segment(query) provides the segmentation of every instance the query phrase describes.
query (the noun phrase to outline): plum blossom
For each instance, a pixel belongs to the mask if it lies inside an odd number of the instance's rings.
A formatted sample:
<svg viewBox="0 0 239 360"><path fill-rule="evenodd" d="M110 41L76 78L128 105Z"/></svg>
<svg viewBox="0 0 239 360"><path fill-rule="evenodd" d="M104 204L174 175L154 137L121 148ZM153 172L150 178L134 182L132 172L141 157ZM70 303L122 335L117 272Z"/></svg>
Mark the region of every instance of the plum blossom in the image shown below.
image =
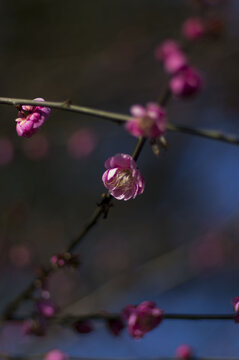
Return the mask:
<svg viewBox="0 0 239 360"><path fill-rule="evenodd" d="M178 42L172 39L168 39L166 40L155 48L155 53L154 51L155 57L156 59L163 62L172 54L181 50L180 46Z"/></svg>
<svg viewBox="0 0 239 360"><path fill-rule="evenodd" d="M193 356L193 352L192 348L188 345L187 344L183 344L179 346L176 350L176 357L179 359L188 360L192 358Z"/></svg>
<svg viewBox="0 0 239 360"><path fill-rule="evenodd" d="M239 323L239 296L237 296L233 298L232 301L233 307L235 312L235 316L234 319L236 323Z"/></svg>
<svg viewBox="0 0 239 360"><path fill-rule="evenodd" d="M191 41L196 40L202 37L205 33L205 26L203 20L197 17L190 17L192 18L188 18L184 23L182 27L182 33L186 39L191 40Z"/></svg>
<svg viewBox="0 0 239 360"><path fill-rule="evenodd" d="M137 168L136 162L134 160L130 155L126 154L116 154L116 155L106 160L105 165L107 169L102 176L102 180L105 186L109 191L112 196L117 199L126 201L130 199L134 199L137 195L142 194L144 190L145 182L143 177Z"/></svg>
<svg viewBox="0 0 239 360"><path fill-rule="evenodd" d="M201 89L202 85L202 80L200 74L195 69L191 67L188 67L180 71L171 78L169 85L171 92L176 96L183 97L187 97L191 96L195 94Z"/></svg>
<svg viewBox="0 0 239 360"><path fill-rule="evenodd" d="M36 304L38 309L39 313L46 318L51 318L55 316L58 311L58 307L56 305L51 299L39 299Z"/></svg>
<svg viewBox="0 0 239 360"><path fill-rule="evenodd" d="M50 115L51 109L47 107L36 106L30 105L22 105L20 110L18 113L18 118L16 119L17 125L16 124L16 129L18 136L30 137L31 136L40 128ZM33 100L37 101L41 101L43 102L46 101L42 98L36 98Z"/></svg>
<svg viewBox="0 0 239 360"><path fill-rule="evenodd" d="M155 138L160 136L164 134L166 130L166 125L167 117L165 109L161 106L155 103L148 103L145 108L141 105L134 105L129 109L132 115L132 119L126 123L125 127L128 132L132 135L136 137L140 137L142 136L150 138Z"/></svg>
<svg viewBox="0 0 239 360"><path fill-rule="evenodd" d="M127 322L128 326L128 331L131 336L137 339L141 338L148 332L152 330L158 326L161 322L163 318L163 311L157 307L155 303L151 301L145 301L137 306L129 305L124 308L122 312L122 318Z"/></svg>

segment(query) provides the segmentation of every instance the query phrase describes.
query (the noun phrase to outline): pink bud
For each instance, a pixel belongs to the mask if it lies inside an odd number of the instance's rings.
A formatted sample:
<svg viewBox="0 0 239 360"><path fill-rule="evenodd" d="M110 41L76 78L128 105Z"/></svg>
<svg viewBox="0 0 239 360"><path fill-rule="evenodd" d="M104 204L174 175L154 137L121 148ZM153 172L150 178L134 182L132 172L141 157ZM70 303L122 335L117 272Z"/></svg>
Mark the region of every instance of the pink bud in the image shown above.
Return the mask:
<svg viewBox="0 0 239 360"><path fill-rule="evenodd" d="M178 359L187 360L191 359L193 355L193 353L192 349L189 345L183 344L179 346L176 351L176 356Z"/></svg>
<svg viewBox="0 0 239 360"><path fill-rule="evenodd" d="M36 106L26 105L22 105L21 109L18 113L18 118L16 119L17 125L16 124L16 129L18 136L30 137L31 136L40 128L50 115L51 109L47 107ZM45 100L42 98L37 98L33 99L36 101L40 101L44 102Z"/></svg>
<svg viewBox="0 0 239 360"><path fill-rule="evenodd" d="M192 18L187 19L184 23L182 27L182 32L186 39L191 40L191 41L196 40L202 37L205 33L205 27L204 23L202 19L196 17L192 17Z"/></svg>
<svg viewBox="0 0 239 360"><path fill-rule="evenodd" d="M169 39L167 39L161 44L157 46L154 53L157 60L164 61L166 60L168 56L175 52L181 51L179 43L177 41Z"/></svg>
<svg viewBox="0 0 239 360"><path fill-rule="evenodd" d="M52 300L48 299L42 299L37 301L37 307L40 314L46 318L51 318L55 316L58 311L58 307L56 305Z"/></svg>
<svg viewBox="0 0 239 360"><path fill-rule="evenodd" d="M45 355L44 360L68 360L69 358L67 354L62 351L57 349L54 349L50 351Z"/></svg>
<svg viewBox="0 0 239 360"><path fill-rule="evenodd" d="M186 56L183 52L179 51L176 51L172 53L165 59L164 66L165 69L168 73L173 74L174 74L183 69L188 65L188 60Z"/></svg>
<svg viewBox="0 0 239 360"><path fill-rule="evenodd" d="M195 94L201 89L202 85L202 81L201 77L197 71L193 68L189 67L182 70L172 77L169 84L171 92L176 96L183 97L189 97Z"/></svg>
<svg viewBox="0 0 239 360"><path fill-rule="evenodd" d="M127 324L128 322L128 330L130 335L136 339L141 338L148 332L152 330L158 326L161 322L163 318L163 311L157 307L155 303L151 301L145 301L140 304L134 308L132 306L128 307L128 305L123 311L124 316L128 317Z"/></svg>

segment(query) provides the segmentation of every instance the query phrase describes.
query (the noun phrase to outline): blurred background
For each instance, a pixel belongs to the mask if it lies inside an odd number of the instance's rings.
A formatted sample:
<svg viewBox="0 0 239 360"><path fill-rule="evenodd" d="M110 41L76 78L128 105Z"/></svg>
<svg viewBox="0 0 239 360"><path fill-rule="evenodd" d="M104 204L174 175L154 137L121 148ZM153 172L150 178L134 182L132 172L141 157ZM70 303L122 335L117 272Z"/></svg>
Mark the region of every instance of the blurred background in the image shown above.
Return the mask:
<svg viewBox="0 0 239 360"><path fill-rule="evenodd" d="M78 249L82 263L78 270L59 270L50 279L51 296L64 313L83 313L103 309L117 312L128 303L136 304L144 300L154 300L165 312L232 313L232 297L239 295L239 244L238 240L239 198L239 147L182 134L167 133L168 149L156 157L148 143L139 159L138 165L146 180L145 194L128 203L115 201L109 216L90 232ZM155 60L153 53L156 46L167 37L180 37L181 23L189 16L197 14L198 8L195 1L171 0L122 0L113 2L108 0L1 0L0 42L1 48L0 64L1 68L0 96L26 98L42 97L50 101L62 101L70 99L72 103L127 114L131 105L156 100L166 86L168 79L160 63ZM104 161L119 152L132 153L137 140L125 132L123 128L112 123L78 114L54 110L47 122L34 137L28 139L18 138L15 129L16 108L2 105L0 111L0 306L1 310L31 281L38 267L47 264L51 256L64 250L86 222L104 190L101 178L104 171ZM162 325L139 341L132 340L126 331L118 338L114 338L100 322L90 335L79 335L70 330L53 326L45 337L23 336L19 327L7 326L2 328L0 334L0 352L12 354L42 353L56 347L72 355L86 357L148 357L173 356L178 345L185 342L193 347L198 356L239 356L238 326L231 321L193 322L165 320ZM225 29L220 37L195 43L189 55L191 61L204 76L204 89L197 97L185 101L173 99L168 107L170 123L220 130L239 135L238 69L239 51L239 0L228 0L210 9L225 21ZM21 310L25 314L31 310L31 304L26 304Z"/></svg>

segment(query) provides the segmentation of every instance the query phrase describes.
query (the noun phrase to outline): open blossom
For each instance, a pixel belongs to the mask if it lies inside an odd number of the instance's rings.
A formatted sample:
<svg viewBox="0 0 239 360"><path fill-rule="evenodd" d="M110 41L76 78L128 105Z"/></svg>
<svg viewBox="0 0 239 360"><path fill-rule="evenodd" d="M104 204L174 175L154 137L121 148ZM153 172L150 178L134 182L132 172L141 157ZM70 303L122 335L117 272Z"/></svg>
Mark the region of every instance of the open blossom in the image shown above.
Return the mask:
<svg viewBox="0 0 239 360"><path fill-rule="evenodd" d="M117 199L126 201L132 198L134 199L137 195L142 194L144 190L145 182L143 177L137 168L136 162L134 160L130 155L126 154L117 154L105 161L105 166L107 169L102 176L102 180L105 186L109 191L110 194Z"/></svg>
<svg viewBox="0 0 239 360"><path fill-rule="evenodd" d="M128 330L130 335L135 338L141 338L148 332L152 330L158 326L161 322L163 318L163 311L157 307L155 303L151 301L145 301L138 305L139 306L129 305L123 309L122 314L122 318L127 322L128 326Z"/></svg>
<svg viewBox="0 0 239 360"><path fill-rule="evenodd" d="M150 138L155 138L160 136L164 134L166 130L166 125L167 117L166 112L163 107L155 103L148 103L145 108L141 105L133 105L130 110L132 116L133 116L131 120L127 122L125 126L127 131L131 134L136 137L140 137L142 136Z"/></svg>
<svg viewBox="0 0 239 360"><path fill-rule="evenodd" d="M202 37L205 33L205 26L203 20L197 17L190 17L192 18L188 18L184 23L182 27L182 32L186 39L187 38L189 40L196 40Z"/></svg>
<svg viewBox="0 0 239 360"><path fill-rule="evenodd" d="M191 96L195 94L201 89L202 85L202 80L200 75L195 69L191 67L188 67L180 71L172 77L169 84L171 92L175 95L181 97L187 97Z"/></svg>
<svg viewBox="0 0 239 360"><path fill-rule="evenodd" d="M191 347L190 346L186 344L183 344L179 346L176 350L176 357L179 359L187 360L191 359L193 355L193 351Z"/></svg>
<svg viewBox="0 0 239 360"><path fill-rule="evenodd" d="M51 110L50 108L46 107L27 105L23 105L22 104L21 109L18 113L18 117L16 120L17 123L16 128L17 134L20 136L29 137L33 135L43 124L46 121L50 114ZM44 102L45 100L42 98L37 98L33 99L36 101L40 101Z"/></svg>

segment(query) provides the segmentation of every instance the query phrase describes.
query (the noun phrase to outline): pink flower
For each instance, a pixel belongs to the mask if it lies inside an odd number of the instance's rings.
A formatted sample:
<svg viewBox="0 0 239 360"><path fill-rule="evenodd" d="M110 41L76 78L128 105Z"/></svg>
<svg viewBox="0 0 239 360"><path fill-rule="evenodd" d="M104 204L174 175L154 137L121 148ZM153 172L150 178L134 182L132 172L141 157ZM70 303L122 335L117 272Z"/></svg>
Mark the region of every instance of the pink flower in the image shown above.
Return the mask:
<svg viewBox="0 0 239 360"><path fill-rule="evenodd" d="M117 199L126 201L132 198L134 199L137 195L142 194L144 190L145 182L143 177L137 168L136 163L130 155L126 154L117 154L105 161L105 166L107 169L102 176L102 180L105 186L109 191L110 194Z"/></svg>
<svg viewBox="0 0 239 360"><path fill-rule="evenodd" d="M183 344L179 346L176 350L176 357L179 359L187 360L192 358L193 354L192 348L189 345Z"/></svg>
<svg viewBox="0 0 239 360"><path fill-rule="evenodd" d="M169 39L167 39L161 44L156 47L154 54L155 54L155 58L160 61L164 61L173 53L180 51L180 46L177 41Z"/></svg>
<svg viewBox="0 0 239 360"><path fill-rule="evenodd" d="M234 310L236 314L235 313L234 321L237 323L239 323L239 296L237 296L233 298L232 302Z"/></svg>
<svg viewBox="0 0 239 360"><path fill-rule="evenodd" d="M141 105L134 105L129 109L132 115L132 119L126 123L125 127L128 132L132 135L136 137L140 137L142 136L150 138L155 138L164 134L166 130L166 125L167 117L166 112L163 107L155 103L148 103L145 108Z"/></svg>
<svg viewBox="0 0 239 360"><path fill-rule="evenodd" d="M205 33L205 26L203 22L200 18L196 17L191 17L185 21L182 27L182 32L186 39L187 38L189 40L196 40L202 37Z"/></svg>
<svg viewBox="0 0 239 360"><path fill-rule="evenodd" d="M195 94L201 89L202 85L202 81L201 77L197 71L193 68L191 67L187 67L179 72L175 75L171 79L169 84L171 92L175 95L181 97L187 97L191 96Z"/></svg>
<svg viewBox="0 0 239 360"><path fill-rule="evenodd" d="M188 60L186 56L183 52L179 50L180 51L175 51L173 52L165 58L164 65L165 70L169 73L172 74L174 74L179 71L186 67L188 64Z"/></svg>
<svg viewBox="0 0 239 360"><path fill-rule="evenodd" d="M161 322L163 318L163 311L157 307L155 303L151 301L145 301L137 306L130 305L125 308L122 312L122 317L127 321L128 325L128 330L130 335L135 338L141 338L148 332L152 330L158 326Z"/></svg>
<svg viewBox="0 0 239 360"><path fill-rule="evenodd" d="M62 351L57 349L54 349L50 351L45 355L44 360L68 360L69 358L67 354Z"/></svg>
<svg viewBox="0 0 239 360"><path fill-rule="evenodd" d="M61 268L69 266L74 267L78 267L80 263L79 256L78 254L73 254L66 252L65 253L61 253L53 256L52 257L50 261L53 267L56 268Z"/></svg>
<svg viewBox="0 0 239 360"><path fill-rule="evenodd" d="M40 314L46 318L51 318L55 316L58 311L58 307L56 305L52 300L48 299L42 299L37 301L37 307Z"/></svg>
<svg viewBox="0 0 239 360"><path fill-rule="evenodd" d="M18 118L16 119L17 125L16 124L16 129L18 136L30 137L31 136L38 130L38 128L42 126L49 116L51 111L51 109L47 107L34 106L30 105L23 105L22 104L21 109L18 113ZM37 98L33 99L36 101L40 101L44 102L45 100L42 98Z"/></svg>

